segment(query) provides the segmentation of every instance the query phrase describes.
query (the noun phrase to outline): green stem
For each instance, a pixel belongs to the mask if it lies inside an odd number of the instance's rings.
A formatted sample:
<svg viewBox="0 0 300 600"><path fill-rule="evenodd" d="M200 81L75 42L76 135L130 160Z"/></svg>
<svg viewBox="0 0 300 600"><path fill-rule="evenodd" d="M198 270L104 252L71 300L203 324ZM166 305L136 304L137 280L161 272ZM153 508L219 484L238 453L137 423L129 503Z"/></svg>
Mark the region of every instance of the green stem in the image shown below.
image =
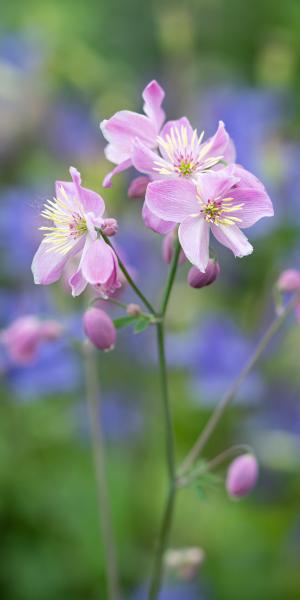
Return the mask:
<svg viewBox="0 0 300 600"><path fill-rule="evenodd" d="M108 595L109 600L121 600L121 596L119 584L117 563L112 520L106 476L105 459L105 445L99 412L99 406L100 396L98 384L97 371L93 350L89 344L85 348L85 362L87 395L87 400L91 434L94 466L97 489L99 512L99 516L105 549Z"/></svg>
<svg viewBox="0 0 300 600"><path fill-rule="evenodd" d="M224 395L220 402L216 407L205 427L199 436L194 445L183 462L180 468L181 475L189 471L195 461L199 456L211 435L219 423L227 407L235 397L238 390L248 374L255 365L271 340L278 331L285 320L288 316L295 308L300 299L300 294L298 291L287 304L280 315L275 318L258 344L253 353L229 389Z"/></svg>
<svg viewBox="0 0 300 600"><path fill-rule="evenodd" d="M156 323L158 353L162 396L165 428L167 465L168 475L168 493L165 503L154 562L152 577L149 590L148 600L157 600L163 576L163 561L169 538L174 510L177 489L176 484L176 475L174 449L174 444L173 427L170 408L167 372L167 367L165 354L164 331L164 320L177 269L180 250L179 242L177 242L165 289L162 302L161 311L161 321Z"/></svg>
<svg viewBox="0 0 300 600"><path fill-rule="evenodd" d="M163 298L161 310L161 315L164 316L166 312L170 296L175 278L177 270L179 257L181 248L178 238L177 237L175 245L174 254L171 265L166 285Z"/></svg>
<svg viewBox="0 0 300 600"><path fill-rule="evenodd" d="M155 310L152 305L132 279L123 262L119 256L110 240L106 235L101 232L101 234L104 240L114 251L117 257L118 262L120 269L125 277L127 281L136 294L141 300L151 313L154 315L156 314Z"/></svg>

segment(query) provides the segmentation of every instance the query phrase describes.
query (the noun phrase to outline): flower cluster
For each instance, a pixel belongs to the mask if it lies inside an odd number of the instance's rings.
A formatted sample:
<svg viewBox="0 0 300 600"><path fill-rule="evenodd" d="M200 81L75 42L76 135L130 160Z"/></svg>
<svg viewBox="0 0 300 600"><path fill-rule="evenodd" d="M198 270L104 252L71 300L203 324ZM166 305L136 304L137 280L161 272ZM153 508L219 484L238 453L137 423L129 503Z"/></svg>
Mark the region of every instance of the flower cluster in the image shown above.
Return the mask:
<svg viewBox="0 0 300 600"><path fill-rule="evenodd" d="M273 215L272 203L262 183L253 175L236 163L235 149L223 123L219 122L216 133L208 139L193 129L187 117L165 122L165 114L162 108L165 92L156 81L151 81L143 91L144 115L123 109L101 124L101 129L108 142L105 151L106 157L117 166L104 178L103 187L111 187L113 176L133 166L139 173L129 187L129 197L145 197L142 212L145 226L165 236L163 251L164 260L170 263L174 250L174 243L178 237L181 248L179 264L189 261L192 265L187 282L196 289L213 283L220 271L218 263L209 257L209 244L210 230L218 241L240 257L250 254L254 250L242 230L251 226L262 217ZM82 186L79 172L73 166L70 170L71 181L57 181L55 198L47 201L41 214L46 223L41 227L44 237L33 259L32 268L35 284L51 284L59 279L67 263L71 273L68 281L74 297L81 294L89 284L105 298L115 293L122 281L119 260L108 238L117 232L118 225L116 219L104 217L105 203L99 194ZM95 331L99 331L100 321L110 330L109 343L102 340L95 343L94 335L88 335L98 348L114 346L115 335L111 324L96 309L86 316L85 330L90 332L92 315L96 321Z"/></svg>

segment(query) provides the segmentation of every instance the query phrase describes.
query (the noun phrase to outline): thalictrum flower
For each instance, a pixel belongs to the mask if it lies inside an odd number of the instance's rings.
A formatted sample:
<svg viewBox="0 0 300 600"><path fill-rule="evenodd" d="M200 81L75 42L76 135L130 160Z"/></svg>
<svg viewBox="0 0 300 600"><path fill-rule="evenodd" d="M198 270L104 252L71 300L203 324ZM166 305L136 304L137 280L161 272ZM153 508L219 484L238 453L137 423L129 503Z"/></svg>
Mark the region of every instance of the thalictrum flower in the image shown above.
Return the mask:
<svg viewBox="0 0 300 600"><path fill-rule="evenodd" d="M164 91L154 79L147 85L142 94L144 102L143 108L145 115L126 110L115 113L110 119L101 121L100 127L105 138L109 142L105 149L105 154L108 160L117 165L105 178L103 183L104 187L110 187L112 178L116 174L125 170L132 165L132 148L134 140L138 138L144 143L146 147L153 148L157 147L157 137L165 118L165 114L161 106L165 95Z"/></svg>
<svg viewBox="0 0 300 600"><path fill-rule="evenodd" d="M25 365L33 361L36 357L40 346L43 342L55 340L59 337L62 331L62 327L55 321L50 320L42 321L34 315L26 315L17 319L8 327L0 333L0 340L6 348L8 353L13 361L17 364Z"/></svg>
<svg viewBox="0 0 300 600"><path fill-rule="evenodd" d="M56 182L56 198L47 201L41 214L44 219L52 223L41 228L45 235L33 259L32 268L35 283L47 285L53 283L59 279L66 264L71 257L81 253L79 264L71 276L69 280L73 296L77 296L85 289L87 284L101 287L106 294L112 292L119 286L118 275L118 262L115 254L111 248L99 235L99 230L106 228L107 220L103 218L105 207L104 202L100 195L91 190L82 187L80 173L71 166L70 171L72 182Z"/></svg>
<svg viewBox="0 0 300 600"><path fill-rule="evenodd" d="M235 256L241 257L251 253L253 249L241 229L247 228L257 222L261 217L273 215L273 207L270 199L261 183L257 181L255 177L246 172L245 178L235 175L244 173L241 167L232 166L218 171L212 171L199 175L195 181L184 178L169 179L161 181L155 181L148 185L146 196L146 203L150 211L158 218L179 225L178 235L183 250L186 256L200 271L205 272L209 258L209 242L210 230L219 242L232 250ZM157 232L165 232L157 226Z"/></svg>

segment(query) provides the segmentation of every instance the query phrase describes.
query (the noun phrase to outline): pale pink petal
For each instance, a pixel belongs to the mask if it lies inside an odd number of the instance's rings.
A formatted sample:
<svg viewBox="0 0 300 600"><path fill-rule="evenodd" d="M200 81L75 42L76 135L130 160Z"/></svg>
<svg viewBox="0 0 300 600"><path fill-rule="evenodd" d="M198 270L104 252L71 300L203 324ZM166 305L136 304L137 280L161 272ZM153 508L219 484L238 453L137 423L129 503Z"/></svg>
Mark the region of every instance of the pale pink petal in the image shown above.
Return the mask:
<svg viewBox="0 0 300 600"><path fill-rule="evenodd" d="M85 211L93 212L95 215L100 216L104 213L105 207L104 201L100 195L91 190L81 186L81 177L79 172L75 167L70 167L70 172L73 182L56 181L55 187L56 189L56 197L61 198L61 188L63 188L69 200L70 205L74 204L75 206L80 201ZM63 199L65 203L65 198L63 198Z"/></svg>
<svg viewBox="0 0 300 600"><path fill-rule="evenodd" d="M115 265L113 252L109 245L102 239L98 239L94 241L87 237L81 260L81 268L83 277L92 285L103 284L108 281L115 269Z"/></svg>
<svg viewBox="0 0 300 600"><path fill-rule="evenodd" d="M235 189L230 190L228 195L233 199L235 204L243 204L242 208L235 212L229 214L242 220L238 224L240 228L247 228L255 224L260 219L264 217L270 217L274 215L274 211L272 203L265 189L261 185L257 189L253 188L243 188L238 185Z"/></svg>
<svg viewBox="0 0 300 600"><path fill-rule="evenodd" d="M234 164L229 167L231 174L240 179L239 185L242 187L250 188L252 187L256 189L259 188L265 189L261 181L253 174L240 165L238 164Z"/></svg>
<svg viewBox="0 0 300 600"><path fill-rule="evenodd" d="M236 155L234 145L228 134L222 121L219 121L217 132L209 139L200 146L201 150L206 149L205 158L222 156L223 160L229 164L235 161Z"/></svg>
<svg viewBox="0 0 300 600"><path fill-rule="evenodd" d="M85 279L82 274L81 269L79 269L70 277L69 282L72 292L72 296L75 297L79 295L85 290L87 285L87 281Z"/></svg>
<svg viewBox="0 0 300 600"><path fill-rule="evenodd" d="M155 124L158 133L165 118L165 114L161 106L165 96L165 93L161 86L160 86L155 79L148 84L144 90L142 95L145 102L143 108L145 113Z"/></svg>
<svg viewBox="0 0 300 600"><path fill-rule="evenodd" d="M103 187L106 188L110 188L112 185L112 179L115 175L120 173L124 171L132 165L131 159L127 159L118 165L111 171L106 175L103 181Z"/></svg>
<svg viewBox="0 0 300 600"><path fill-rule="evenodd" d="M251 254L253 250L252 246L243 232L235 225L228 226L224 225L214 225L210 226L216 239L223 245L230 249L236 257L242 257Z"/></svg>
<svg viewBox="0 0 300 600"><path fill-rule="evenodd" d="M148 184L151 182L150 178L146 176L139 176L135 178L131 181L131 182L128 189L128 197L133 199L140 198L144 197Z"/></svg>
<svg viewBox="0 0 300 600"><path fill-rule="evenodd" d="M197 189L200 196L205 202L219 198L231 195L231 188L239 182L239 178L231 175L229 169L222 169L218 171L210 171L206 173L198 174L197 179Z"/></svg>
<svg viewBox="0 0 300 600"><path fill-rule="evenodd" d="M155 215L149 208L145 200L143 205L142 214L143 219L146 226L154 231L163 235L174 229L174 222L167 221L163 220Z"/></svg>
<svg viewBox="0 0 300 600"><path fill-rule="evenodd" d="M79 239L65 255L52 249L48 243L42 242L34 256L31 267L34 278L34 282L37 284L41 284L46 285L51 284L59 280L64 267L68 259L78 253L82 248L84 244L84 238Z"/></svg>
<svg viewBox="0 0 300 600"><path fill-rule="evenodd" d="M112 144L107 144L105 148L104 149L104 153L107 159L108 160L118 165L128 159L128 150L123 150L117 146L115 146Z"/></svg>
<svg viewBox="0 0 300 600"><path fill-rule="evenodd" d="M136 170L140 172L144 173L150 176L154 177L158 175L157 171L155 171L156 164L159 158L158 154L154 152L137 138L133 141L132 156L132 163Z"/></svg>
<svg viewBox="0 0 300 600"><path fill-rule="evenodd" d="M196 200L196 187L191 181L178 179L169 180L156 181L149 184L146 193L146 201L149 208L155 215L162 219L179 223L183 221L188 215L199 214L200 210L199 204Z"/></svg>
<svg viewBox="0 0 300 600"><path fill-rule="evenodd" d="M130 158L132 142L137 137L139 138L151 147L154 147L156 143L157 130L155 124L146 116L128 110L124 110L116 113L110 119L102 121L100 127L104 136L110 144L119 148L119 150L123 152L123 157Z"/></svg>
<svg viewBox="0 0 300 600"><path fill-rule="evenodd" d="M206 270L209 258L209 224L200 216L198 217L190 217L184 220L179 227L178 234L179 240L185 254L189 261L194 265L202 272Z"/></svg>

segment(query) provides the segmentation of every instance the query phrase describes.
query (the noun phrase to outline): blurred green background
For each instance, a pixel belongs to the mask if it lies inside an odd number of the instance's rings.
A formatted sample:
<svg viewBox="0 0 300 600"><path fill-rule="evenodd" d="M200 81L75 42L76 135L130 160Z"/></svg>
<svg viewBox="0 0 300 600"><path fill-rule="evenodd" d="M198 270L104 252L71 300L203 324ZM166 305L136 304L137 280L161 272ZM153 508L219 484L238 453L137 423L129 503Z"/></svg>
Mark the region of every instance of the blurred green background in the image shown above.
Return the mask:
<svg viewBox="0 0 300 600"><path fill-rule="evenodd" d="M214 286L197 292L186 285L187 266L180 270L168 316L172 403L178 459L183 458L219 398L246 359L261 331L273 317L272 287L282 268L300 266L300 3L296 0L277 2L269 0L189 0L185 1L97 0L15 0L1 5L0 46L0 240L1 262L0 323L2 329L18 316L33 313L61 320L76 341L82 337L81 314L89 298L73 299L60 283L45 289L34 287L30 271L31 260L40 238L37 228L41 205L53 192L54 179L67 179L71 163L81 171L85 185L103 193L110 214L120 219L119 242L140 283L154 300L159 298L168 267L161 260L161 239L143 228L138 201L127 200L128 174L115 178L112 190L102 190L101 182L110 167L103 155L104 142L98 123L120 109L141 110L141 91L155 77L166 90L165 108L169 119L187 114L196 128L214 133L218 119L223 119L238 148L238 160L264 180L277 211L273 221L260 223L248 233L256 252L240 261L217 247L222 275ZM0 597L6 600L107 600L104 565L85 401L84 375L80 356L67 339L42 349L39 358L29 367L14 366L1 348L0 462ZM261 463L261 475L256 491L244 502L234 502L225 495L223 469L217 482L201 499L194 489L180 493L172 534L171 547L200 546L206 557L196 581L185 583L169 572L161 600L297 600L300 596L300 422L299 327L293 316L284 333L280 334L244 387L205 451L210 458L232 443L251 443ZM116 352L98 356L102 393L102 418L108 449L108 475L124 598L142 599L150 571L165 489L164 437L152 331L137 336L126 330L120 332Z"/></svg>

